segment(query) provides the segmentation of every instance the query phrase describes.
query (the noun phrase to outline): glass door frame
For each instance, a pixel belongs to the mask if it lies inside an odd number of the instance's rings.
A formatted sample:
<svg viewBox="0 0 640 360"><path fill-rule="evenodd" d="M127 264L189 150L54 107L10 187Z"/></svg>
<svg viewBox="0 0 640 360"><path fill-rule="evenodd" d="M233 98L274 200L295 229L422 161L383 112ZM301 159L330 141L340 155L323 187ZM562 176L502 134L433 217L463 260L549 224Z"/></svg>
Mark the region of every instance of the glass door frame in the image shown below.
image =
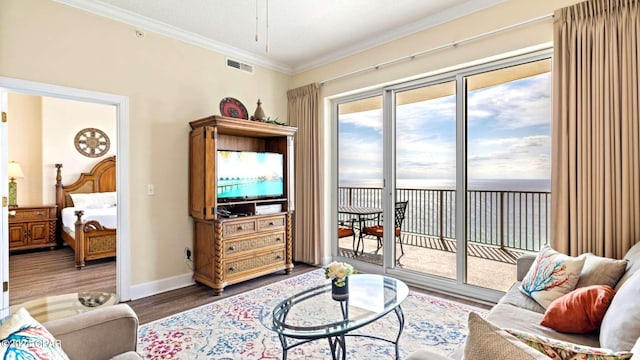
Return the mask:
<svg viewBox="0 0 640 360"><path fill-rule="evenodd" d="M466 77L473 75L545 59L552 58L552 48L546 49L471 66L420 79L387 86L331 100L331 159L332 157L331 189L338 189L338 108L340 104L375 96L383 96L383 187L382 192L384 239L394 239L393 218L396 187L395 134L395 101L396 93L456 80L456 185L455 189L456 199L456 279L448 279L414 271L395 268L395 241L383 241L383 267L339 256L337 252L337 191L330 194L331 224L331 254L333 259L352 263L363 272L387 274L419 287L457 294L495 303L503 296L504 292L472 285L467 283L467 246L466 242L467 224L466 198L467 188L467 94Z"/></svg>

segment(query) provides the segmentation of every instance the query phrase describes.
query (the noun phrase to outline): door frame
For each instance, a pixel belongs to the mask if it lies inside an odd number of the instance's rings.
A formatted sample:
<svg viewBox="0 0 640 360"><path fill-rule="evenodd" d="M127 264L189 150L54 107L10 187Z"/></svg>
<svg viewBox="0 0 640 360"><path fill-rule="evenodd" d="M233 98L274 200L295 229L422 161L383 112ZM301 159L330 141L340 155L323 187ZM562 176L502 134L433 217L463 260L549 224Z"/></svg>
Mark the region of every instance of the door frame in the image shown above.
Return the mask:
<svg viewBox="0 0 640 360"><path fill-rule="evenodd" d="M37 82L0 76L0 95L4 92L12 92L38 96L43 96L116 106L117 140L116 182L118 210L117 214L116 287L116 292L121 302L131 300L130 277L130 245L128 239L130 239L129 212L129 127L129 97L125 96ZM0 252L2 252L3 267L0 272L3 281L9 281L8 261L4 261L8 256L8 230L6 208L2 207L3 220L0 245ZM0 128L0 138L3 144L3 148L0 152L0 178L4 184L3 195L7 187L6 166L8 159L5 149L8 130L5 122ZM9 306L8 293L3 293L3 300L0 305L5 307Z"/></svg>

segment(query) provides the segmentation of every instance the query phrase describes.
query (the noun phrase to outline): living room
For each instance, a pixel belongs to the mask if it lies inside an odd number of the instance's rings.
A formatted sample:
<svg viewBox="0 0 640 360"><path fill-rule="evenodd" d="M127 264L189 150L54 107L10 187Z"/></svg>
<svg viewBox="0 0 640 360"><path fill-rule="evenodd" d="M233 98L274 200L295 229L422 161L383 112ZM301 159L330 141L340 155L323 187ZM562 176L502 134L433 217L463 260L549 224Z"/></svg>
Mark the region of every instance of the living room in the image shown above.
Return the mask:
<svg viewBox="0 0 640 360"><path fill-rule="evenodd" d="M191 264L185 261L185 248L194 249L194 227L189 212L189 122L219 113L219 102L228 96L241 100L250 112L259 98L268 117L298 127L297 149L307 144L299 134L302 127L291 120L286 92L309 84L322 83L316 115L320 126L315 130L319 143L312 186L296 194L296 203L316 204L316 209L296 206L296 212L310 221L303 228L296 221L293 260L316 266L326 265L337 256L336 231L338 227L335 168L335 145L336 120L333 115L335 101L391 85L415 81L455 70L551 50L553 46L554 28L550 13L579 1L542 2L515 0L481 4L467 14L440 21L435 17L430 28L316 66L283 68L247 57L246 63L253 64L254 73L249 75L226 66L226 58L237 54L214 49L208 44L194 44L193 38L179 39L147 28L96 14L72 1L24 0L1 0L0 5L0 86L11 91L53 94L111 104L118 109L118 141L118 205L123 207L118 226L119 236L127 240L128 246L118 246L118 295L122 301L137 300L194 284ZM443 281L437 278L424 283L421 276L397 276L409 284L453 294L495 303L504 291L478 290L458 281ZM392 257L386 267L358 265L360 272L395 275ZM411 58L414 54L505 28L509 28L478 39ZM610 257L621 258L631 246L626 245ZM306 161L296 161L296 172L305 166ZM408 60L381 66L387 62L404 58ZM251 38L256 34L253 28L245 30ZM385 210L389 219L392 208L390 202ZM296 186L302 186L300 179L306 177L296 176ZM147 193L150 183L154 188L153 196ZM384 238L394 237L391 231ZM382 253L392 252L389 246Z"/></svg>

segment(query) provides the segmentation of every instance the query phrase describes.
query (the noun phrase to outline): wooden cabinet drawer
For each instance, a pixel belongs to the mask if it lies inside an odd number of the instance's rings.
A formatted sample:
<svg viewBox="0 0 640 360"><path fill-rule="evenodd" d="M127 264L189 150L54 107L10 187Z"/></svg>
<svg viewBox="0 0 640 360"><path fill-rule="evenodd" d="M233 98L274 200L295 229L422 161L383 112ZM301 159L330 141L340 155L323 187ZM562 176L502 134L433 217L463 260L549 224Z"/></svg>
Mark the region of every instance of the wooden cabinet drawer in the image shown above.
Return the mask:
<svg viewBox="0 0 640 360"><path fill-rule="evenodd" d="M273 217L266 218L258 219L258 231L266 231L274 229L284 229L286 222L285 216L277 216Z"/></svg>
<svg viewBox="0 0 640 360"><path fill-rule="evenodd" d="M255 220L246 220L248 221L227 222L223 223L223 236L233 236L257 232Z"/></svg>
<svg viewBox="0 0 640 360"><path fill-rule="evenodd" d="M9 221L26 220L41 220L39 219L45 220L49 219L49 211L46 207L42 209L15 209L15 215L9 217Z"/></svg>
<svg viewBox="0 0 640 360"><path fill-rule="evenodd" d="M225 276L233 276L237 274L266 266L285 263L285 248L274 252L256 256L251 258L234 261L225 262L224 268Z"/></svg>
<svg viewBox="0 0 640 360"><path fill-rule="evenodd" d="M278 233L273 233L266 235L259 235L252 238L234 241L226 241L224 245L224 256L228 256L247 251L251 251L266 247L279 245L284 247L285 243L285 232L280 232Z"/></svg>

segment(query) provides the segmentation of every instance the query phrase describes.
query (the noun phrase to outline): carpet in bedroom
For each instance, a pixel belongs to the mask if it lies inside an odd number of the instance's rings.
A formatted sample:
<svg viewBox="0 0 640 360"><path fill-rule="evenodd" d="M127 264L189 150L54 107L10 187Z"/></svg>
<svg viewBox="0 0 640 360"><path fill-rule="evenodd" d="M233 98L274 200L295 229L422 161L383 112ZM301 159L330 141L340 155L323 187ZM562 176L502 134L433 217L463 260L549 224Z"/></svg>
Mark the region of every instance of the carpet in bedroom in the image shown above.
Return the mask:
<svg viewBox="0 0 640 360"><path fill-rule="evenodd" d="M259 320L262 313L270 311L277 302L305 289L327 283L322 270L316 270L263 287L140 326L138 350L148 359L282 359L282 350L277 335L263 326ZM451 353L464 342L467 333L466 320L469 312L473 311L484 315L486 310L411 291L402 305L406 322L400 341L401 359L416 350L426 349L443 354ZM394 357L394 349L391 344L366 338L350 337L347 342L347 359L388 359ZM321 339L297 347L289 351L289 359L324 359L331 358L328 341ZM392 312L379 320L358 330L359 333L374 334L388 338L394 338L398 328L397 318Z"/></svg>

